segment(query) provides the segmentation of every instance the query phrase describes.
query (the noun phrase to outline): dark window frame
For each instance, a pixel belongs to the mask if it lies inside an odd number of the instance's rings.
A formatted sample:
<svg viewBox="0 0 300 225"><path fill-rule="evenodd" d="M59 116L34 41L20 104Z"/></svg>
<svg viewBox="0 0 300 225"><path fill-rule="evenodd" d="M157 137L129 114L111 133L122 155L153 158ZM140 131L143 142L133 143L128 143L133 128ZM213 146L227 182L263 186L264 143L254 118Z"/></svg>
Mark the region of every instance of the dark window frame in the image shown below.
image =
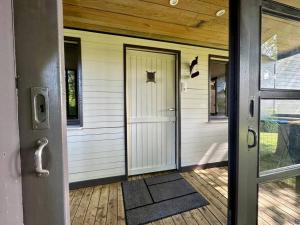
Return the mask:
<svg viewBox="0 0 300 225"><path fill-rule="evenodd" d="M228 88L229 80L229 57L220 55L215 55L209 54L208 61L208 111L209 121L213 120L226 119L227 121L229 114L229 108L228 104L229 100ZM221 116L225 116L219 118L217 113L212 114L211 111L211 80L212 80L211 76L212 64L214 62L220 62L226 64L226 71L227 71L225 76L226 86L227 91L226 92L226 111L225 115L221 115ZM215 95L215 101L217 105L217 92ZM214 79L217 80L217 78Z"/></svg>
<svg viewBox="0 0 300 225"><path fill-rule="evenodd" d="M70 47L74 46L74 48L77 48L77 54L76 58L77 58L76 62L76 66L71 68L68 65L66 58L65 59L65 71L66 103L66 107L67 125L70 126L77 126L81 127L83 126L82 105L82 73L81 52L81 40L80 38L70 37L64 37L64 43L66 47L66 43ZM76 104L77 106L77 114L76 118L69 118L68 115L68 86L67 75L67 71L75 71L76 78L75 81Z"/></svg>

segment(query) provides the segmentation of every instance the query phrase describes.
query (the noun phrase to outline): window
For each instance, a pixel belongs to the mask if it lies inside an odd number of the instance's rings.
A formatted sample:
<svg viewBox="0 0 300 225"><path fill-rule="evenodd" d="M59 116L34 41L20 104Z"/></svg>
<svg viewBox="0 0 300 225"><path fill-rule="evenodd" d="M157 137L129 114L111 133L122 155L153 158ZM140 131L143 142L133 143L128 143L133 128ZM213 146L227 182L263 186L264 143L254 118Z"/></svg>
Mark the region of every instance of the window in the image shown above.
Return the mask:
<svg viewBox="0 0 300 225"><path fill-rule="evenodd" d="M66 94L66 101L67 123L69 125L75 125L82 126L81 90L81 52L80 39L76 38L69 37L65 37L64 47L65 51L65 72Z"/></svg>
<svg viewBox="0 0 300 225"><path fill-rule="evenodd" d="M228 77L228 59L227 57L219 56L214 56L210 55L209 58L209 90L210 96L209 100L210 104L210 119L227 119L228 113L228 109L227 105L228 99L227 89Z"/></svg>

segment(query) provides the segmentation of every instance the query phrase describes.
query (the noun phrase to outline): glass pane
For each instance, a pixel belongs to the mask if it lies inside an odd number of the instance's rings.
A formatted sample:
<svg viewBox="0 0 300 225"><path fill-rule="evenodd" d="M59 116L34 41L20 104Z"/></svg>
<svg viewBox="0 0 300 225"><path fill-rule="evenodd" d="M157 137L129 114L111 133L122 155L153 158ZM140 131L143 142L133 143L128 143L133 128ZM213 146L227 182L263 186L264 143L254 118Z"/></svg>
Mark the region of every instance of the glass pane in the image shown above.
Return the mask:
<svg viewBox="0 0 300 225"><path fill-rule="evenodd" d="M227 95L226 91L227 69L228 62L225 60L214 60L214 59L210 61L210 78L211 76L210 85L210 100L211 98L210 105L211 110L210 112L212 116L210 117L213 118L226 118L227 114Z"/></svg>
<svg viewBox="0 0 300 225"><path fill-rule="evenodd" d="M77 105L76 86L76 72L73 70L67 70L67 92L68 108L67 112L68 114L68 118L77 118Z"/></svg>
<svg viewBox="0 0 300 225"><path fill-rule="evenodd" d="M217 83L216 87L217 93L217 111L218 115L226 115L226 80L225 76L224 76L217 78Z"/></svg>
<svg viewBox="0 0 300 225"><path fill-rule="evenodd" d="M263 99L261 102L260 125L260 132L259 136L260 140L259 151L259 166L260 172L278 168L298 164L300 163L300 100L267 100Z"/></svg>
<svg viewBox="0 0 300 225"><path fill-rule="evenodd" d="M300 207L299 181L299 177L295 177L291 178L267 183L259 184L259 192L258 215L258 225L271 224L300 224Z"/></svg>
<svg viewBox="0 0 300 225"><path fill-rule="evenodd" d="M261 58L261 88L274 89L289 89L300 90L300 22L280 18L264 14L262 17Z"/></svg>
<svg viewBox="0 0 300 225"><path fill-rule="evenodd" d="M213 115L215 115L217 111L216 108L216 80L212 80L210 83L211 90L210 91L211 98L210 100L211 108L210 113Z"/></svg>

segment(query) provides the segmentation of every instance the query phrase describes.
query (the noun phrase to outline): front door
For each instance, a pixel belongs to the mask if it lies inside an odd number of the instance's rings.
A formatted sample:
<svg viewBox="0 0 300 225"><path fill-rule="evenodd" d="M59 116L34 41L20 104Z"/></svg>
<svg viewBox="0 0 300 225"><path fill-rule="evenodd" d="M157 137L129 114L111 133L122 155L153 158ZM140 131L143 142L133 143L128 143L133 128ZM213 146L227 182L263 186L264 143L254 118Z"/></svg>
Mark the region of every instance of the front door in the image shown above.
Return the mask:
<svg viewBox="0 0 300 225"><path fill-rule="evenodd" d="M15 0L14 5L15 38L16 46L16 66L18 77L18 106L21 160L23 199L24 225L69 225L69 220L68 183L67 160L66 137L66 124L65 107L63 103L65 99L63 91L64 84L63 69L63 43L62 20L62 2L59 0L48 1L32 0L29 1Z"/></svg>
<svg viewBox="0 0 300 225"><path fill-rule="evenodd" d="M238 103L239 117L239 134L236 146L238 150L237 163L237 205L236 224L300 224L299 200L300 196L300 34L300 1L289 1L285 0L275 1L266 0L260 1L241 0L239 31L240 36L239 43L238 72L239 76L238 83L240 90Z"/></svg>
<svg viewBox="0 0 300 225"><path fill-rule="evenodd" d="M133 175L153 172L167 170L176 169L175 153L176 151L175 143L176 125L175 85L176 71L176 55L160 52L146 51L142 49L126 49L126 82L127 126L127 141L128 163L128 174Z"/></svg>

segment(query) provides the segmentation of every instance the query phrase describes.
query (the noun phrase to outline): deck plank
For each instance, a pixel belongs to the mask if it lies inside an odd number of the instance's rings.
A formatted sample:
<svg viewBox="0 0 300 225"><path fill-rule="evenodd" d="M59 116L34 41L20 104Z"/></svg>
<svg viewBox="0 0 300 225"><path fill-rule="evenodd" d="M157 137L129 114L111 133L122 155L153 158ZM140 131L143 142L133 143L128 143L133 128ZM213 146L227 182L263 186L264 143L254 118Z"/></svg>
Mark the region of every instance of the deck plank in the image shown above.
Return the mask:
<svg viewBox="0 0 300 225"><path fill-rule="evenodd" d="M227 201L225 197L223 196L213 188L209 188L201 179L203 178L195 176L194 173L190 173L187 175L188 174L184 174L184 176L192 185L196 185L195 186L202 195L213 205L220 211L222 212L224 216L227 216L227 207L221 202L225 202L226 205L227 203ZM225 200L223 199L224 197L225 199Z"/></svg>
<svg viewBox="0 0 300 225"><path fill-rule="evenodd" d="M82 198L79 206L73 220L72 225L79 225L83 224L84 219L87 212L88 207L89 205L93 190L93 188L89 187L88 189L87 187Z"/></svg>
<svg viewBox="0 0 300 225"><path fill-rule="evenodd" d="M107 214L108 201L109 195L109 185L104 185L101 190L101 193L99 201L97 213L96 214L95 225L102 225L106 224Z"/></svg>
<svg viewBox="0 0 300 225"><path fill-rule="evenodd" d="M183 177L200 193L208 200L210 204L206 206L156 221L148 224L151 225L227 225L228 172L226 167L212 168L204 170L200 169L190 172L182 173ZM125 216L122 189L120 182L111 184L99 186L91 188L84 188L70 191L70 214L72 225L125 225ZM273 183L260 185L259 215L258 220L259 225L265 225L294 224L300 222L300 195L290 188L282 186ZM132 177L129 180L133 180L165 174L165 172Z"/></svg>
<svg viewBox="0 0 300 225"><path fill-rule="evenodd" d="M200 212L200 211L197 210L199 209L193 209L195 210L191 210L190 212L193 217L198 224L205 225L210 225L209 223L206 219Z"/></svg>
<svg viewBox="0 0 300 225"><path fill-rule="evenodd" d="M118 224L117 220L118 220L118 184L116 183L112 183L114 184L110 184L109 188L109 192L108 209L106 225L114 225Z"/></svg>
<svg viewBox="0 0 300 225"><path fill-rule="evenodd" d="M212 212L211 214L211 211L207 208L209 207L203 207L198 209L200 213L204 216L209 223L209 224L214 225L220 225L222 224ZM224 221L225 223L228 221Z"/></svg>
<svg viewBox="0 0 300 225"><path fill-rule="evenodd" d="M163 224L164 225L175 225L173 220L172 217L168 217L162 220Z"/></svg>
<svg viewBox="0 0 300 225"><path fill-rule="evenodd" d="M159 221L152 222L151 225L163 225L165 224L161 221L163 220L157 220Z"/></svg>
<svg viewBox="0 0 300 225"><path fill-rule="evenodd" d="M195 219L192 215L190 211L186 211L188 212L185 212L181 214L183 218L188 225L198 225L197 221Z"/></svg>
<svg viewBox="0 0 300 225"><path fill-rule="evenodd" d="M123 201L122 188L120 182L118 185L118 191L117 189L118 193L118 225L125 225L125 216L124 205Z"/></svg>
<svg viewBox="0 0 300 225"><path fill-rule="evenodd" d="M94 225L96 218L97 211L100 197L102 186L96 186L93 191L91 198L90 203L87 210L86 216L84 220L84 225Z"/></svg>
<svg viewBox="0 0 300 225"><path fill-rule="evenodd" d="M80 189L75 192L74 197L72 200L70 207L70 218L71 224L72 224L76 213L79 206L82 198L84 194L85 190L85 188L81 189Z"/></svg>
<svg viewBox="0 0 300 225"><path fill-rule="evenodd" d="M187 224L183 218L181 214L176 215L172 216L173 222L174 220L175 225L187 225Z"/></svg>

